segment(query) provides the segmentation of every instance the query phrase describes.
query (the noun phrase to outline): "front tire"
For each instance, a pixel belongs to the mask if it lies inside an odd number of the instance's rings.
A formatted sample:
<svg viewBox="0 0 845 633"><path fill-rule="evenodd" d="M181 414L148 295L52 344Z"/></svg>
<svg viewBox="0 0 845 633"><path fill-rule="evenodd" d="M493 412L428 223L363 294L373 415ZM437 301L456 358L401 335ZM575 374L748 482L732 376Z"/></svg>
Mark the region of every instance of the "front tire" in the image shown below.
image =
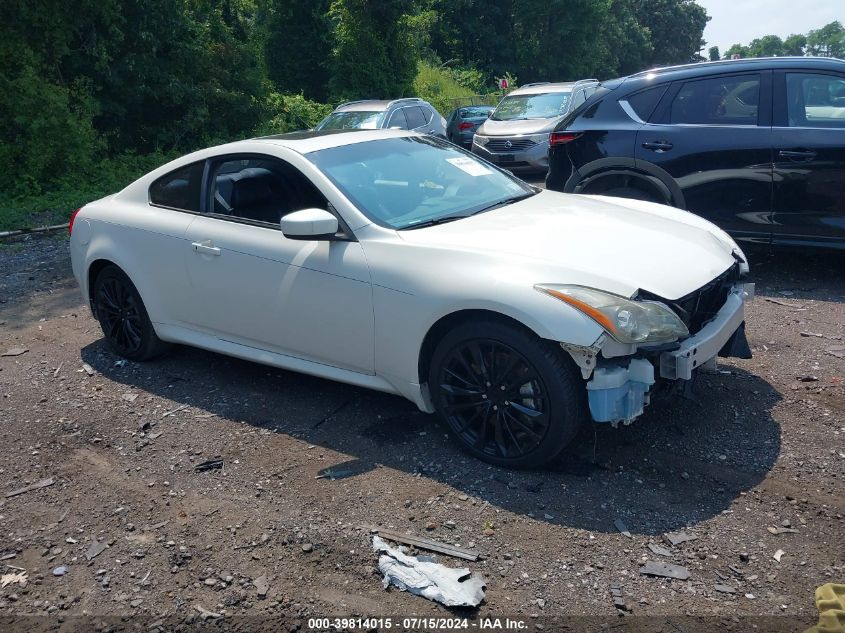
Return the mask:
<svg viewBox="0 0 845 633"><path fill-rule="evenodd" d="M460 325L446 335L433 351L429 376L429 387L437 412L461 447L470 454L484 461L506 467L523 469L540 467L552 460L576 437L586 414L582 381L572 362L558 346L516 326L496 321L484 321Z"/></svg>
<svg viewBox="0 0 845 633"><path fill-rule="evenodd" d="M96 317L100 324L106 340L114 352L123 357L135 361L144 361L164 353L169 349L169 345L159 339L155 332L139 293L127 275L118 266L110 265L99 272L94 283L93 296Z"/></svg>

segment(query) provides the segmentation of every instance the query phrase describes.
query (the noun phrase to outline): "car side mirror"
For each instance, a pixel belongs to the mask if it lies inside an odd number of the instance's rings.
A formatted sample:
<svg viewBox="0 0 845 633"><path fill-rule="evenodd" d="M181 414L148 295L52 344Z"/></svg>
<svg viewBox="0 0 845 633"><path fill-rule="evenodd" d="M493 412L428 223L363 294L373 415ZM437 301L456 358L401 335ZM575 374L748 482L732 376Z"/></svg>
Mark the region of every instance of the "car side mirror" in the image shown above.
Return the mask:
<svg viewBox="0 0 845 633"><path fill-rule="evenodd" d="M339 227L338 219L332 214L324 209L310 208L286 214L280 221L280 228L286 238L300 240L325 240L333 238L338 231Z"/></svg>

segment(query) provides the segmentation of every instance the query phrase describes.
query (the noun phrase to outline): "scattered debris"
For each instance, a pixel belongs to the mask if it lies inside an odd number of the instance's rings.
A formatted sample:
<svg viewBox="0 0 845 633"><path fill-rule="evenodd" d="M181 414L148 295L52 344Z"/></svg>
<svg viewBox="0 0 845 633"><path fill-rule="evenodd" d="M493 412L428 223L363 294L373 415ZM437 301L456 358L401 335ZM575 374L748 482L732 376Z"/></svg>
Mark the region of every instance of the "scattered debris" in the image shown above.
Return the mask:
<svg viewBox="0 0 845 633"><path fill-rule="evenodd" d="M116 367L120 368L125 367L128 363L129 362L125 359L120 359L116 361L115 361L112 367Z"/></svg>
<svg viewBox="0 0 845 633"><path fill-rule="evenodd" d="M53 377L57 377L59 374L63 365L63 361L62 363L61 361L54 371L53 376Z"/></svg>
<svg viewBox="0 0 845 633"><path fill-rule="evenodd" d="M256 588L258 597L260 599L265 599L269 588L268 579L265 573L253 581Z"/></svg>
<svg viewBox="0 0 845 633"><path fill-rule="evenodd" d="M53 576L59 577L64 576L67 572L67 567L63 565L55 568L52 571Z"/></svg>
<svg viewBox="0 0 845 633"><path fill-rule="evenodd" d="M695 535L690 535L682 531L679 532L673 532L665 533L664 536L672 546L676 546L682 543L698 539Z"/></svg>
<svg viewBox="0 0 845 633"><path fill-rule="evenodd" d="M201 618L204 620L222 618L221 614L210 611L198 604L193 607L199 612Z"/></svg>
<svg viewBox="0 0 845 633"><path fill-rule="evenodd" d="M773 558L778 562L780 562L782 557L785 553L785 551L781 549L779 549L773 554Z"/></svg>
<svg viewBox="0 0 845 633"><path fill-rule="evenodd" d="M768 297L764 297L765 300L772 303L783 306L799 310L807 309L802 305L798 305L775 299Z"/></svg>
<svg viewBox="0 0 845 633"><path fill-rule="evenodd" d="M301 548L304 553L309 553L313 551L313 545L310 543L304 543Z"/></svg>
<svg viewBox="0 0 845 633"><path fill-rule="evenodd" d="M331 468L327 468L315 477L315 479L325 479L334 480L341 479L349 477L353 475L353 471L349 470L334 470Z"/></svg>
<svg viewBox="0 0 845 633"><path fill-rule="evenodd" d="M13 347L2 353L0 356L6 357L10 357L19 356L29 351L28 348L22 347Z"/></svg>
<svg viewBox="0 0 845 633"><path fill-rule="evenodd" d="M453 569L437 563L429 556L413 557L405 554L397 548L392 548L378 536L373 536L373 550L379 553L379 569L384 576L383 585L386 590L391 584L401 589L448 606L476 607L484 600L484 579L473 574L467 568Z"/></svg>
<svg viewBox="0 0 845 633"><path fill-rule="evenodd" d="M95 372L95 371L92 366L87 363L83 363L82 366L83 371L89 376L94 376Z"/></svg>
<svg viewBox="0 0 845 633"><path fill-rule="evenodd" d="M799 376L797 377L800 382L815 382L820 381L818 377L814 375L807 375L803 376Z"/></svg>
<svg viewBox="0 0 845 633"><path fill-rule="evenodd" d="M722 593L731 594L736 594L736 589L730 585L722 584L716 584L714 587L715 591Z"/></svg>
<svg viewBox="0 0 845 633"><path fill-rule="evenodd" d="M845 358L845 345L836 345L826 349L826 353L834 356L838 358Z"/></svg>
<svg viewBox="0 0 845 633"><path fill-rule="evenodd" d="M213 459L197 464L194 468L196 472L202 472L211 470L216 469L222 469L224 465L224 459Z"/></svg>
<svg viewBox="0 0 845 633"><path fill-rule="evenodd" d="M6 493L6 498L10 498L15 496L39 489L52 485L54 481L52 477L51 478L47 478L25 487Z"/></svg>
<svg viewBox="0 0 845 633"><path fill-rule="evenodd" d="M647 575L671 578L682 580L687 580L691 575L688 569L682 566L673 564L654 561L647 561L640 569L640 574Z"/></svg>
<svg viewBox="0 0 845 633"><path fill-rule="evenodd" d="M614 522L614 526L616 527L619 532L628 538L632 538L631 534L624 522L620 519L616 519Z"/></svg>
<svg viewBox="0 0 845 633"><path fill-rule="evenodd" d="M129 402L133 402L137 399L138 395L137 393L133 393L129 392L123 394L122 397L123 400Z"/></svg>
<svg viewBox="0 0 845 633"><path fill-rule="evenodd" d="M85 555L87 561L89 561L95 558L108 548L108 544L103 541L97 541L93 541Z"/></svg>
<svg viewBox="0 0 845 633"><path fill-rule="evenodd" d="M0 588L4 588L11 584L15 584L26 585L27 581L27 575L25 571L21 571L17 573L3 574L0 578Z"/></svg>
<svg viewBox="0 0 845 633"><path fill-rule="evenodd" d="M375 528L376 532L381 536L390 540L416 547L471 561L478 561L479 555L477 552L425 538L404 534L391 530Z"/></svg>
<svg viewBox="0 0 845 633"><path fill-rule="evenodd" d="M627 606L624 599L622 590L621 586L615 584L610 586L610 590L613 601L614 607L621 611L627 611L631 610Z"/></svg>
<svg viewBox="0 0 845 633"><path fill-rule="evenodd" d="M177 408L166 412L162 415L162 418L170 416L189 407L191 405L185 404Z"/></svg>
<svg viewBox="0 0 845 633"><path fill-rule="evenodd" d="M13 559L17 556L16 552L11 552L11 553L0 555L0 561L3 561Z"/></svg>
<svg viewBox="0 0 845 633"><path fill-rule="evenodd" d="M668 557L672 557L672 552L666 548L653 544L649 543L648 546L652 553L663 556Z"/></svg>
<svg viewBox="0 0 845 633"><path fill-rule="evenodd" d="M786 527L768 527L767 530L770 533L774 535L779 535L785 533L799 533L798 529Z"/></svg>
<svg viewBox="0 0 845 633"><path fill-rule="evenodd" d="M802 331L798 334L803 337L810 337L825 338L823 334L807 331Z"/></svg>

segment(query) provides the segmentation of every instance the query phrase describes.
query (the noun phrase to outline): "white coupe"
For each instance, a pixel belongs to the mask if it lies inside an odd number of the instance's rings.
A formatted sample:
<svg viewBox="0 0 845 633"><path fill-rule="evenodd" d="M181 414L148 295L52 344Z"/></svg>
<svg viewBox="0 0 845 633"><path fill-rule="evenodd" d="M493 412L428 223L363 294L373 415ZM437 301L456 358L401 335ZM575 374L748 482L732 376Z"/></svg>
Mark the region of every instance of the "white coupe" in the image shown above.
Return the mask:
<svg viewBox="0 0 845 633"><path fill-rule="evenodd" d="M694 214L647 202L541 191L446 141L412 133L380 131L302 132L242 141L192 153L151 172L120 192L84 206L72 217L70 246L74 274L112 349L127 359L142 361L164 353L170 343L186 344L245 359L405 396L425 412L437 412L463 448L485 461L512 467L535 467L550 461L571 441L584 421L629 423L641 413L654 389L691 380L701 366L714 365L717 354L749 357L742 313L752 285L741 282L748 269L743 252L725 232Z"/></svg>

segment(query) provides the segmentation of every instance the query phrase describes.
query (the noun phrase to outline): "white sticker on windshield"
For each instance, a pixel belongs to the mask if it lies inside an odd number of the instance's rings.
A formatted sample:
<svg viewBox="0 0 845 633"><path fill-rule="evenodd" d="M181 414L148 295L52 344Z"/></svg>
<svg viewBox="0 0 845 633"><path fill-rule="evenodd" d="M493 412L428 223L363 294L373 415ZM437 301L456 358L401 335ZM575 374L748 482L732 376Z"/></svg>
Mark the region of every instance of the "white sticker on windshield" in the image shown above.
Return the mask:
<svg viewBox="0 0 845 633"><path fill-rule="evenodd" d="M482 164L468 157L458 157L454 158L450 158L445 160L465 172L473 176L481 176L493 174L491 170L490 170Z"/></svg>

